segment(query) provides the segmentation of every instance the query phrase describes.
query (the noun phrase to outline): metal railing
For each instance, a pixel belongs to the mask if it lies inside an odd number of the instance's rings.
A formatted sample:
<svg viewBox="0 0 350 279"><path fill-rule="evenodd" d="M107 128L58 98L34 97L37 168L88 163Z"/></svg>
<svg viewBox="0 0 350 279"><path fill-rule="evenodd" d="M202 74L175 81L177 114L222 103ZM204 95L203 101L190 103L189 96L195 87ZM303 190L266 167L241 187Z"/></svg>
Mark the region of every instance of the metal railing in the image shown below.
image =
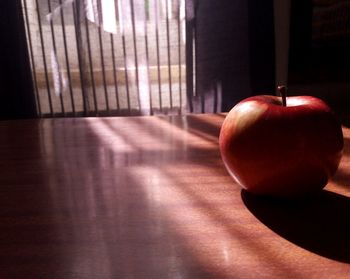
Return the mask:
<svg viewBox="0 0 350 279"><path fill-rule="evenodd" d="M185 40L185 9L183 0L39 0L22 0L31 65L38 113L39 117L127 115L168 114L181 114L187 110L186 93Z"/></svg>

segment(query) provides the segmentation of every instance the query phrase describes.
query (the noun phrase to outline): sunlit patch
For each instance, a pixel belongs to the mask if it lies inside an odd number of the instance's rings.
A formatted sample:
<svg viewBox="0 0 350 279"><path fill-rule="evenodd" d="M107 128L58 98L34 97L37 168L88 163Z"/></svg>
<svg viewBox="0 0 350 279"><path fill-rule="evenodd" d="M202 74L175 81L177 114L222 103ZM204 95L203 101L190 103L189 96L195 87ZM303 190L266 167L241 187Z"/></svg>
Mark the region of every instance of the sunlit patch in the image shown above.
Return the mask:
<svg viewBox="0 0 350 279"><path fill-rule="evenodd" d="M114 35L117 31L117 26L116 17L115 10L116 12L115 5L115 0L103 0L105 1L101 1L102 10L103 18L103 29L107 32L114 33Z"/></svg>
<svg viewBox="0 0 350 279"><path fill-rule="evenodd" d="M188 128L186 121L182 124L183 126L178 127L170 122L162 120L161 117L139 117L135 118L128 118L123 120L128 121L128 125L123 125L123 128L111 124L111 122L107 121L103 118L86 118L85 121L87 121L91 129L99 135L99 139L104 142L105 146L119 154L124 154L145 151L155 151L160 152L171 151L182 146L188 148L199 148L204 145L203 150L217 148L217 138L213 136L205 134L204 132L195 132ZM138 140L138 137L130 136L130 131L137 131L138 136L142 138L142 142ZM148 128L144 128L146 124ZM187 134L183 132L187 130ZM165 139L172 139L170 140L163 140Z"/></svg>
<svg viewBox="0 0 350 279"><path fill-rule="evenodd" d="M98 4L96 0L86 0L85 3L85 14L87 19L93 23L94 23L99 26L101 24L102 24L103 30L110 33L116 34L117 32L117 28L115 0L107 0L101 1L101 12L99 9Z"/></svg>
<svg viewBox="0 0 350 279"><path fill-rule="evenodd" d="M233 254L232 245L239 242L238 239L227 242L226 240L230 239L230 235L227 231L224 226L216 225L209 213L202 205L202 197L196 197L191 194L185 189L188 185L174 174L170 166L165 166L161 168L145 167L132 169L130 173L138 179L138 184L142 187L150 207L157 208L163 213L157 216L162 219L156 223L168 226L169 228L183 244L187 246L194 256L208 266L227 266L231 264L230 259L235 258ZM208 242L208 234L215 234L215 241ZM208 230L201 230L204 228L215 228L214 231ZM215 192L211 199L215 199ZM225 199L231 199L228 195ZM239 269L236 273L239 274Z"/></svg>
<svg viewBox="0 0 350 279"><path fill-rule="evenodd" d="M86 14L87 19L91 21L92 22L96 22L95 16L96 18L97 14L94 9L94 5L93 0L86 0L85 4Z"/></svg>
<svg viewBox="0 0 350 279"><path fill-rule="evenodd" d="M142 115L149 115L151 106L150 85L149 75L148 68L145 64L148 62L144 62L144 64L140 64L138 68L139 89L140 109Z"/></svg>
<svg viewBox="0 0 350 279"><path fill-rule="evenodd" d="M267 111L268 105L263 103L259 103L256 101L248 101L243 103L239 103L237 106L232 109L226 118L224 125L227 126L234 127L237 133L241 132L246 128L253 124L261 115ZM233 123L235 125L232 125L232 121Z"/></svg>
<svg viewBox="0 0 350 279"><path fill-rule="evenodd" d="M264 268L269 268L272 264L290 275L298 276L286 263L293 261L294 254L280 252L282 246L285 251L293 245L283 240L276 242L268 234L262 235L258 233L266 230L262 224L255 221L254 217L240 210L234 211L242 206L240 197L227 181L217 182L225 178L220 176L215 169L199 166L194 168L201 172L198 176L218 177L216 183L207 182L193 183L193 179L188 181L184 171L180 177L175 170L187 168L185 165L174 166L166 165L161 168L149 167L144 166L130 170L130 174L137 179L137 184L142 187L149 207L156 209L162 213L155 215L162 220L156 223L166 227L177 242L185 247L187 256L189 251L200 264L210 270L215 270L216 278L228 278L233 274L238 278L246 276L246 266L258 265ZM301 248L298 253L305 253ZM237 214L242 216L237 220ZM263 254L257 253L263 249Z"/></svg>
<svg viewBox="0 0 350 279"><path fill-rule="evenodd" d="M258 106L258 102L256 101L246 101L248 102L244 102L237 105L237 109L238 109L243 113L248 113L253 112L255 111L257 106Z"/></svg>
<svg viewBox="0 0 350 279"><path fill-rule="evenodd" d="M177 278L188 277L195 271L194 277L229 278L235 277L240 278L246 277L248 271L252 278L259 278L261 270L268 270L269 277L282 278L286 274L296 279L302 275L294 270L299 259L309 257L310 253L283 239L277 237L261 223L243 206L239 190L223 169L219 156L204 156L205 160L198 160L197 154L186 151L192 148L199 152L217 149L217 144L197 133L192 133L197 127L188 121L189 117L181 118L136 117L122 119L114 118L85 118L83 123L77 131L79 137L68 152L57 152L53 175L49 176L56 192L52 196L59 213L64 207L68 215L57 229L59 237L66 243L71 243L70 252L71 257L66 261L70 269L77 274L82 270L90 272L96 278L111 278L116 270L121 276L142 277L141 272L148 270L154 275L146 278ZM89 166L89 172L85 174L84 165L77 165L70 171L70 175L56 176L57 170L65 168L65 157L75 162L77 154L81 156L80 161ZM111 154L126 154L132 153L137 159L126 165L109 165ZM81 140L93 143L90 150L88 144L83 145L84 150L74 153L70 151L77 150L76 144L81 144ZM208 122L202 120L201 125L214 124L221 118L213 115ZM184 160L171 160L174 151L187 156ZM63 182L71 187L61 189L62 179L68 179ZM144 156L153 156L143 161L143 151L151 151ZM160 271L169 276L158 276ZM89 243L95 243L92 251ZM67 234L68 223L71 231Z"/></svg>
<svg viewBox="0 0 350 279"><path fill-rule="evenodd" d="M85 118L88 123L91 129L98 135L99 135L99 139L104 142L104 144L115 151L117 151L130 152L135 151L135 147L126 139L118 133L117 133L106 124L104 123L102 119L96 118Z"/></svg>
<svg viewBox="0 0 350 279"><path fill-rule="evenodd" d="M310 104L310 101L305 99L306 98L302 98L292 97L294 98L289 98L287 102L287 106L290 107L306 105Z"/></svg>

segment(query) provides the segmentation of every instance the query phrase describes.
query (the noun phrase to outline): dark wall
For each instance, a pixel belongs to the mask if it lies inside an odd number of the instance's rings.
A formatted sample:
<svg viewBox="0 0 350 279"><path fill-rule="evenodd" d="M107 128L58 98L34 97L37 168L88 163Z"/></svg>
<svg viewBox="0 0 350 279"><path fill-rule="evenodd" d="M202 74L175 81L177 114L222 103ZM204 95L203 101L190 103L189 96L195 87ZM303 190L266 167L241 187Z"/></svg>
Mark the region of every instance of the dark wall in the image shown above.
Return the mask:
<svg viewBox="0 0 350 279"><path fill-rule="evenodd" d="M343 8L338 5L346 5L350 7L350 0L329 1L326 6L318 7L310 0L291 0L291 7L289 74L289 91L291 95L313 95L326 101L337 112L349 114L350 110L350 83L349 79L350 75L350 9Z"/></svg>
<svg viewBox="0 0 350 279"><path fill-rule="evenodd" d="M20 0L0 0L0 36L1 40L0 47L0 119L31 118L36 116L36 109L28 57L23 20L21 14Z"/></svg>
<svg viewBox="0 0 350 279"><path fill-rule="evenodd" d="M327 6L317 6L310 0L293 0L291 7L290 57L290 82L295 83L315 83L338 82L343 82L348 80L350 73L350 10L344 8L336 9L339 3L348 3L348 7L350 8L350 1L343 0L335 1Z"/></svg>
<svg viewBox="0 0 350 279"><path fill-rule="evenodd" d="M274 92L275 76L273 9L273 1L245 0L201 0L196 3L195 17L196 43L196 74L197 96L193 99L195 107L203 106L203 99L206 112L213 110L217 91L222 91L222 106L218 110L227 111L236 103L246 97L264 92Z"/></svg>

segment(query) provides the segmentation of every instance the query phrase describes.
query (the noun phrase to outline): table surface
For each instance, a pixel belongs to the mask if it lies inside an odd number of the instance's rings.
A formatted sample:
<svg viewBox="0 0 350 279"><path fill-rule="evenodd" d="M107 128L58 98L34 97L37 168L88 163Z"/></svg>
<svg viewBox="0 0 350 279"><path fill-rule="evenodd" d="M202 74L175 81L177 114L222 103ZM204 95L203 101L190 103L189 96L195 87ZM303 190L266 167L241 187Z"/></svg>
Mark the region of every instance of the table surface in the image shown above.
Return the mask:
<svg viewBox="0 0 350 279"><path fill-rule="evenodd" d="M159 117L87 118L26 120L0 122L0 278L100 279L123 278L316 278L350 278L350 130L344 127L345 151L338 173L322 192L307 202L292 203L255 198L241 191L224 169L218 149L218 135L224 114Z"/></svg>

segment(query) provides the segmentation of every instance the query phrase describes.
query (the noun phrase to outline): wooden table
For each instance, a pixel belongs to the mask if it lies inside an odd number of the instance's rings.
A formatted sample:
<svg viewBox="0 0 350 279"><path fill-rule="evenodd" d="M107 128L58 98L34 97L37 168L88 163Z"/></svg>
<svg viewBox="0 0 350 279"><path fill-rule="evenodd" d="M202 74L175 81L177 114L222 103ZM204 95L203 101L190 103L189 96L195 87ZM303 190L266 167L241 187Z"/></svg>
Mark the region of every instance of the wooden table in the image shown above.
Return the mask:
<svg viewBox="0 0 350 279"><path fill-rule="evenodd" d="M228 175L222 164L218 149L218 134L224 115L194 115L179 117L147 117L51 119L0 122L0 278L60 279L167 278L350 278L350 130L344 127L346 147L338 174L322 193L308 202L290 203L255 198L244 193Z"/></svg>

